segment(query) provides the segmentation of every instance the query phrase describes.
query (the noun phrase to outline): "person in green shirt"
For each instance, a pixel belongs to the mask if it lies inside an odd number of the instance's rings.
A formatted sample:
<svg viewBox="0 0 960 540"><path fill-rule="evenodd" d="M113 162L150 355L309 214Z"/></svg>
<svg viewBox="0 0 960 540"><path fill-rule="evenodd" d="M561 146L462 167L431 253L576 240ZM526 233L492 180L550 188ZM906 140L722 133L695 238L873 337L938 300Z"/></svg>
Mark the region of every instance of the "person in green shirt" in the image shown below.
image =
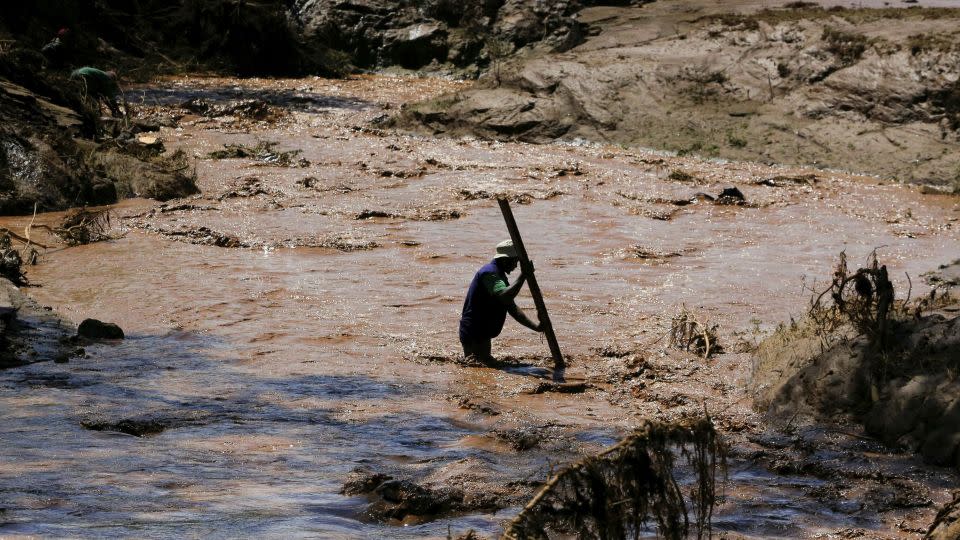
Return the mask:
<svg viewBox="0 0 960 540"><path fill-rule="evenodd" d="M82 67L71 72L70 79L80 81L85 96L91 99L96 105L99 110L100 103L105 103L115 118L122 116L117 100L120 91L117 81L116 73L112 71L104 71L91 67Z"/></svg>

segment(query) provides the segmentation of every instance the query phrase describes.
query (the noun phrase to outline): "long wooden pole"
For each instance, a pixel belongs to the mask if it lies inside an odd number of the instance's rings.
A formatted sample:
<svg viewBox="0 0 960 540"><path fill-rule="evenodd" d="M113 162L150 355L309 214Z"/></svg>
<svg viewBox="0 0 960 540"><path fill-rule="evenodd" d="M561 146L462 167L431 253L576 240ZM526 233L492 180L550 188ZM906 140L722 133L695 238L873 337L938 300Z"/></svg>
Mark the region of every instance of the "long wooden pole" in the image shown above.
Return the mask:
<svg viewBox="0 0 960 540"><path fill-rule="evenodd" d="M554 362L555 371L564 368L564 361L544 302L518 228L508 201L504 199L497 199L512 240L518 254L522 272L526 277L528 286L536 306L539 322L547 340Z"/></svg>

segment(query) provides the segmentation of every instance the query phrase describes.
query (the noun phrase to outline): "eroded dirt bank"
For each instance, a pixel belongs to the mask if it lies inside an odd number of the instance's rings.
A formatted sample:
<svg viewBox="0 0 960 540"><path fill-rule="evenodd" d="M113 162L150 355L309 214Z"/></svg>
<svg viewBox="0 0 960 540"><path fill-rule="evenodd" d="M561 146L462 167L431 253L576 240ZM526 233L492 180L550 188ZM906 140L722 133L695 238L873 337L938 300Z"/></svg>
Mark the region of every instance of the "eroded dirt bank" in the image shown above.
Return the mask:
<svg viewBox="0 0 960 540"><path fill-rule="evenodd" d="M346 80L173 79L130 93L149 117L171 120L159 133L168 147L197 157L199 196L162 203L133 199L114 208L117 240L48 252L29 271L34 297L75 321L90 317L120 323L128 337L123 342L94 344L64 365L45 362L0 373L6 414L1 422L4 534L226 535L440 537L472 528L492 537L555 466L607 446L645 419L675 419L709 410L732 445L729 472L713 527L726 538L783 536L912 537L925 530L957 484L956 475L866 438L854 424L771 431L753 411L747 391L753 345L777 323L805 310L804 280L824 279L841 249L856 261L879 247L898 286L960 252L957 199L855 176L734 162L724 163L597 145L503 143L408 136L378 127L401 104L456 89L454 82L367 76ZM468 279L506 233L494 198L510 197L569 363L568 379L585 383L583 393L555 393L540 378L550 361L538 337L510 323L493 351L506 363L498 369L461 366L454 330ZM380 514L349 480L368 478L366 470L443 493L453 515ZM717 328L725 352L707 360L666 346L671 319L684 306ZM717 204L709 198L736 186L746 198L742 204ZM258 98L267 114L250 116L234 106L240 98ZM3 225L21 231L27 219L4 218ZM61 216L47 213L37 222L56 223Z"/></svg>
<svg viewBox="0 0 960 540"><path fill-rule="evenodd" d="M741 2L655 2L633 7L590 6L577 14L589 35L581 45L563 52L530 51L493 67L476 87L411 106L397 123L426 133L473 134L491 138L542 141L583 139L643 146L709 156L852 170L906 181L943 185L955 191L960 181L960 163L957 152L960 103L957 32L960 11L944 7L951 3L920 2L910 9L879 2L858 2L855 7L839 2Z"/></svg>

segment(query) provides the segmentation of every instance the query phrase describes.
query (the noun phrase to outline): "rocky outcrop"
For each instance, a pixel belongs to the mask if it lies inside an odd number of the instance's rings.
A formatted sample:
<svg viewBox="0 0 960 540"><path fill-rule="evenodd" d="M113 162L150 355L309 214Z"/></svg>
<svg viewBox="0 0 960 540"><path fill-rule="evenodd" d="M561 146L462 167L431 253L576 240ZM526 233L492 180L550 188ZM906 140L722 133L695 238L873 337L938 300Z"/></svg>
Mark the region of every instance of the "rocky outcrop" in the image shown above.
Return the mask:
<svg viewBox="0 0 960 540"><path fill-rule="evenodd" d="M307 39L317 39L348 53L357 66L367 68L395 66L411 69L446 65L455 68L470 68L469 72L476 74L480 66L487 66L492 59L534 44L553 50L567 50L583 40L583 27L574 16L580 6L576 0L560 0L549 2L530 0L429 0L414 3L392 0L297 0L292 11Z"/></svg>
<svg viewBox="0 0 960 540"><path fill-rule="evenodd" d="M953 30L960 22L959 10L784 9L738 14L717 3L691 2L679 11L673 3L657 2L641 7L593 7L577 14L589 37L572 51L522 55L490 71L481 84L455 95L407 107L396 121L397 125L433 133L466 134L539 142L585 138L738 159L842 168L922 183L945 184L960 190L960 155L953 151L960 138L960 40Z"/></svg>
<svg viewBox="0 0 960 540"><path fill-rule="evenodd" d="M42 211L60 210L76 206L108 204L126 197L137 196L165 200L199 192L184 156L132 155L123 151L124 147L137 144L129 138L109 137L106 142L98 143L85 136L96 129L96 120L91 111L59 105L21 85L0 79L0 214L20 214L32 212L35 206Z"/></svg>

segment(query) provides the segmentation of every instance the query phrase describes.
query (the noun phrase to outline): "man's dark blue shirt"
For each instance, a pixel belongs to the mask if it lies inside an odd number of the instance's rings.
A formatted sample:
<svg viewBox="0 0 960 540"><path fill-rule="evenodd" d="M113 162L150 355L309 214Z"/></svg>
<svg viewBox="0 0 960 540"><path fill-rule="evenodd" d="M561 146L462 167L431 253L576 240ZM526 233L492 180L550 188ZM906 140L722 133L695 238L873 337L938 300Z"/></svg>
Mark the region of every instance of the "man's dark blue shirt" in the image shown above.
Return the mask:
<svg viewBox="0 0 960 540"><path fill-rule="evenodd" d="M478 270L470 284L465 300L459 327L459 335L461 342L472 342L491 339L499 335L503 327L507 313L507 309L493 293L492 283L499 280L503 281L503 286L509 284L506 274L500 270L495 261L491 261Z"/></svg>

